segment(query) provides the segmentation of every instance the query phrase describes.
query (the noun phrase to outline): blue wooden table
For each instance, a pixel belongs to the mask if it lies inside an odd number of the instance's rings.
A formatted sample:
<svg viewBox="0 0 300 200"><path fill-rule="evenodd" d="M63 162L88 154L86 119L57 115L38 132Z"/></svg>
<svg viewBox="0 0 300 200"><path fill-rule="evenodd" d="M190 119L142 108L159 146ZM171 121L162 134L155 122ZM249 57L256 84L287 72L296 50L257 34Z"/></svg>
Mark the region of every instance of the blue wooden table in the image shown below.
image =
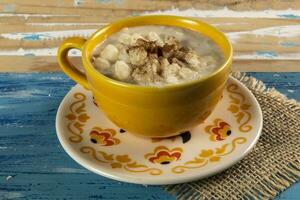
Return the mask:
<svg viewBox="0 0 300 200"><path fill-rule="evenodd" d="M99 176L83 168L70 158L61 147L57 138L55 130L55 117L58 106L65 95L75 83L61 73L24 73L20 74L12 73L0 73L0 199L111 199L132 199L137 200L141 199L152 200L157 200L162 199L167 200L176 198L166 193L160 186L147 186L122 183ZM276 88L290 98L300 100L300 73L249 73L252 75L265 82L267 86L271 86ZM276 198L281 199L296 200L300 199L300 183L296 183Z"/></svg>

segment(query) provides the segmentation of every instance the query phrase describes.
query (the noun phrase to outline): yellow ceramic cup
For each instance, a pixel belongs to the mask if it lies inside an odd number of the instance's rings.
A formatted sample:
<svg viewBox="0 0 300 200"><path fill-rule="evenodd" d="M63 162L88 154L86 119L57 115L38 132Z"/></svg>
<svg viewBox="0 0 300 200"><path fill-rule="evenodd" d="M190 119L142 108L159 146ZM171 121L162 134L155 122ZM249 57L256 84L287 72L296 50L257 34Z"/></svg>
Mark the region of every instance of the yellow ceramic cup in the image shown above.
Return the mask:
<svg viewBox="0 0 300 200"><path fill-rule="evenodd" d="M232 55L232 48L225 35L213 27L205 23L195 19L175 16L142 16L129 18L112 23L97 31L87 40L79 37L69 38L63 42L58 51L58 61L63 71L75 81L85 87L86 89L91 90L97 103L110 120L118 126L135 134L150 137L168 137L178 134L182 131L188 130L204 121L214 108L220 99L231 69ZM167 85L162 87L140 86L114 80L103 75L96 70L92 65L91 60L92 52L96 45L100 43L112 34L125 27L140 26L143 25L161 25L176 26L188 29L206 35L215 41L222 50L224 54L224 62L220 68L206 77L173 85ZM76 69L68 60L67 53L72 47L82 51L82 59L85 75Z"/></svg>

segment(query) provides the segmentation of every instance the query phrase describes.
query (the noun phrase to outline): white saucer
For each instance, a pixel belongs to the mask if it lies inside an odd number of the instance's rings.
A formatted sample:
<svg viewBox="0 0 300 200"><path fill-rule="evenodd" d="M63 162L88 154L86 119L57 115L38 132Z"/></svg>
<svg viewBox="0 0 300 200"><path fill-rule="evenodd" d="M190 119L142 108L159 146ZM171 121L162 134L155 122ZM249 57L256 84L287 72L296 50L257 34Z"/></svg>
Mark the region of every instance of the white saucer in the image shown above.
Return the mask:
<svg viewBox="0 0 300 200"><path fill-rule="evenodd" d="M94 104L92 94L79 85L74 86L63 100L58 110L56 121L56 129L59 140L66 152L76 161L84 167L96 173L109 178L121 181L135 183L156 185L181 183L200 179L217 173L231 166L246 156L256 143L260 135L263 122L261 109L255 98L249 90L234 78L230 77L225 89L223 97L213 112L205 121L197 127L184 133L179 136L167 139L153 139L141 138L133 135L126 131L119 128L107 119L103 112Z"/></svg>

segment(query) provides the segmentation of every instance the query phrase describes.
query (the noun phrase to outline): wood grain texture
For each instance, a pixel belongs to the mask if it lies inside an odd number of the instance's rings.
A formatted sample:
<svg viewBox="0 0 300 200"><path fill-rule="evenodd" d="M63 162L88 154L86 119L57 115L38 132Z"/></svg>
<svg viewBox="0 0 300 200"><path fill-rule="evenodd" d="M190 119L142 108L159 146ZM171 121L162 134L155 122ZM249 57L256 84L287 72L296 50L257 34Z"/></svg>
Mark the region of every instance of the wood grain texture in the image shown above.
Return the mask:
<svg viewBox="0 0 300 200"><path fill-rule="evenodd" d="M2 0L0 5L11 4L15 5L15 10L20 11L24 13L29 10L30 11L26 13L30 13L41 12L38 10L44 9L47 11L44 13L54 13L61 10L69 8L72 9L75 7L79 7L83 10L88 9L108 9L133 11L146 10L153 10L168 9L171 7L177 7L183 9L192 7L198 9L211 9L222 8L226 6L231 9L236 10L257 10L274 9L276 10L292 8L296 7L300 7L300 2L293 0L285 1L287 0L266 0L262 1L242 0L176 0L178 1L170 0L143 0L142 2L139 0L94 0L96 1L88 0L51 0L40 2L42 1L30 0L23 1L17 0ZM96 14L90 12L86 14L92 15ZM46 8L54 8L51 10Z"/></svg>
<svg viewBox="0 0 300 200"><path fill-rule="evenodd" d="M0 56L0 72L57 72L61 70L57 63L57 58L53 56L34 56L30 55L24 56ZM234 59L233 64L233 71L254 72L296 72L300 71L299 68L299 60L279 60L265 59L267 60L259 59L261 60L245 59L240 60L238 59ZM81 57L71 57L71 61L77 66L81 66Z"/></svg>
<svg viewBox="0 0 300 200"><path fill-rule="evenodd" d="M110 180L87 171L72 160L61 147L55 134L55 117L58 106L64 96L75 83L61 73L55 73L61 69L57 66L56 55L57 48L64 38L76 35L87 37L94 31L113 21L129 16L160 13L165 14L175 14L194 17L205 21L217 27L227 35L233 44L234 50L233 70L248 71L300 71L300 1L294 0L267 0L263 1L243 0L162 0L50 0L46 1L28 0L24 1L16 0L0 0L0 72L55 72L53 73L0 73L0 199L101 199L170 200L175 198L157 187L128 184ZM270 86L275 87L289 97L300 100L300 73L250 73ZM278 196L277 200L294 200L299 199L300 183L297 183ZM72 60L77 65L81 65L79 54L75 52Z"/></svg>
<svg viewBox="0 0 300 200"><path fill-rule="evenodd" d="M60 145L55 132L55 116L59 105L62 99L69 90L75 84L62 73L0 73L0 191L0 199L73 199L146 200L172 200L176 199L163 191L161 187L130 184L113 181L95 174L83 168L69 157ZM276 88L290 98L294 98L300 101L300 73L252 73L250 74L265 82L267 86ZM278 200L297 200L300 194L300 183L297 183L277 197Z"/></svg>
<svg viewBox="0 0 300 200"><path fill-rule="evenodd" d="M80 36L87 37L96 30L113 21L130 16L159 13L164 14L175 14L194 17L207 22L215 26L225 33L233 44L234 52L234 70L249 71L300 71L300 2L295 0L286 1L282 0L251 1L245 0L231 0L211 1L205 0L195 1L147 0L143 1L137 0L61 0L40 1L32 0L25 1L12 0L1 0L0 5L0 72L60 71L56 59L57 48L63 39L72 36Z"/></svg>

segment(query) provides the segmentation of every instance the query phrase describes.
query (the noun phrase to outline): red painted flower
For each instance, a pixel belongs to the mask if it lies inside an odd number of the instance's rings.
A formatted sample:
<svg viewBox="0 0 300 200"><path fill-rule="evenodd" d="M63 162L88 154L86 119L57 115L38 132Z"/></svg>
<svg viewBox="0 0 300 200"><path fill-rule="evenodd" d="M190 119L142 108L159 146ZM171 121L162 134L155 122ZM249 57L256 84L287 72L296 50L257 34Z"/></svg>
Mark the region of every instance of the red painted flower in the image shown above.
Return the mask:
<svg viewBox="0 0 300 200"><path fill-rule="evenodd" d="M90 133L90 140L92 143L99 144L103 146L111 146L116 145L120 143L120 140L113 137L116 135L116 131L112 129L102 129L98 127L94 127Z"/></svg>
<svg viewBox="0 0 300 200"><path fill-rule="evenodd" d="M225 139L230 135L231 135L230 125L226 122L220 119L216 119L215 121L214 119L214 125L210 125L205 128L205 131L210 134L210 140L215 141L221 141Z"/></svg>
<svg viewBox="0 0 300 200"><path fill-rule="evenodd" d="M183 150L179 147L171 149L171 150L164 146L160 146L156 148L155 147L154 153L149 153L145 155L145 158L149 160L151 162L157 164L169 164L174 161L177 161L181 156Z"/></svg>

